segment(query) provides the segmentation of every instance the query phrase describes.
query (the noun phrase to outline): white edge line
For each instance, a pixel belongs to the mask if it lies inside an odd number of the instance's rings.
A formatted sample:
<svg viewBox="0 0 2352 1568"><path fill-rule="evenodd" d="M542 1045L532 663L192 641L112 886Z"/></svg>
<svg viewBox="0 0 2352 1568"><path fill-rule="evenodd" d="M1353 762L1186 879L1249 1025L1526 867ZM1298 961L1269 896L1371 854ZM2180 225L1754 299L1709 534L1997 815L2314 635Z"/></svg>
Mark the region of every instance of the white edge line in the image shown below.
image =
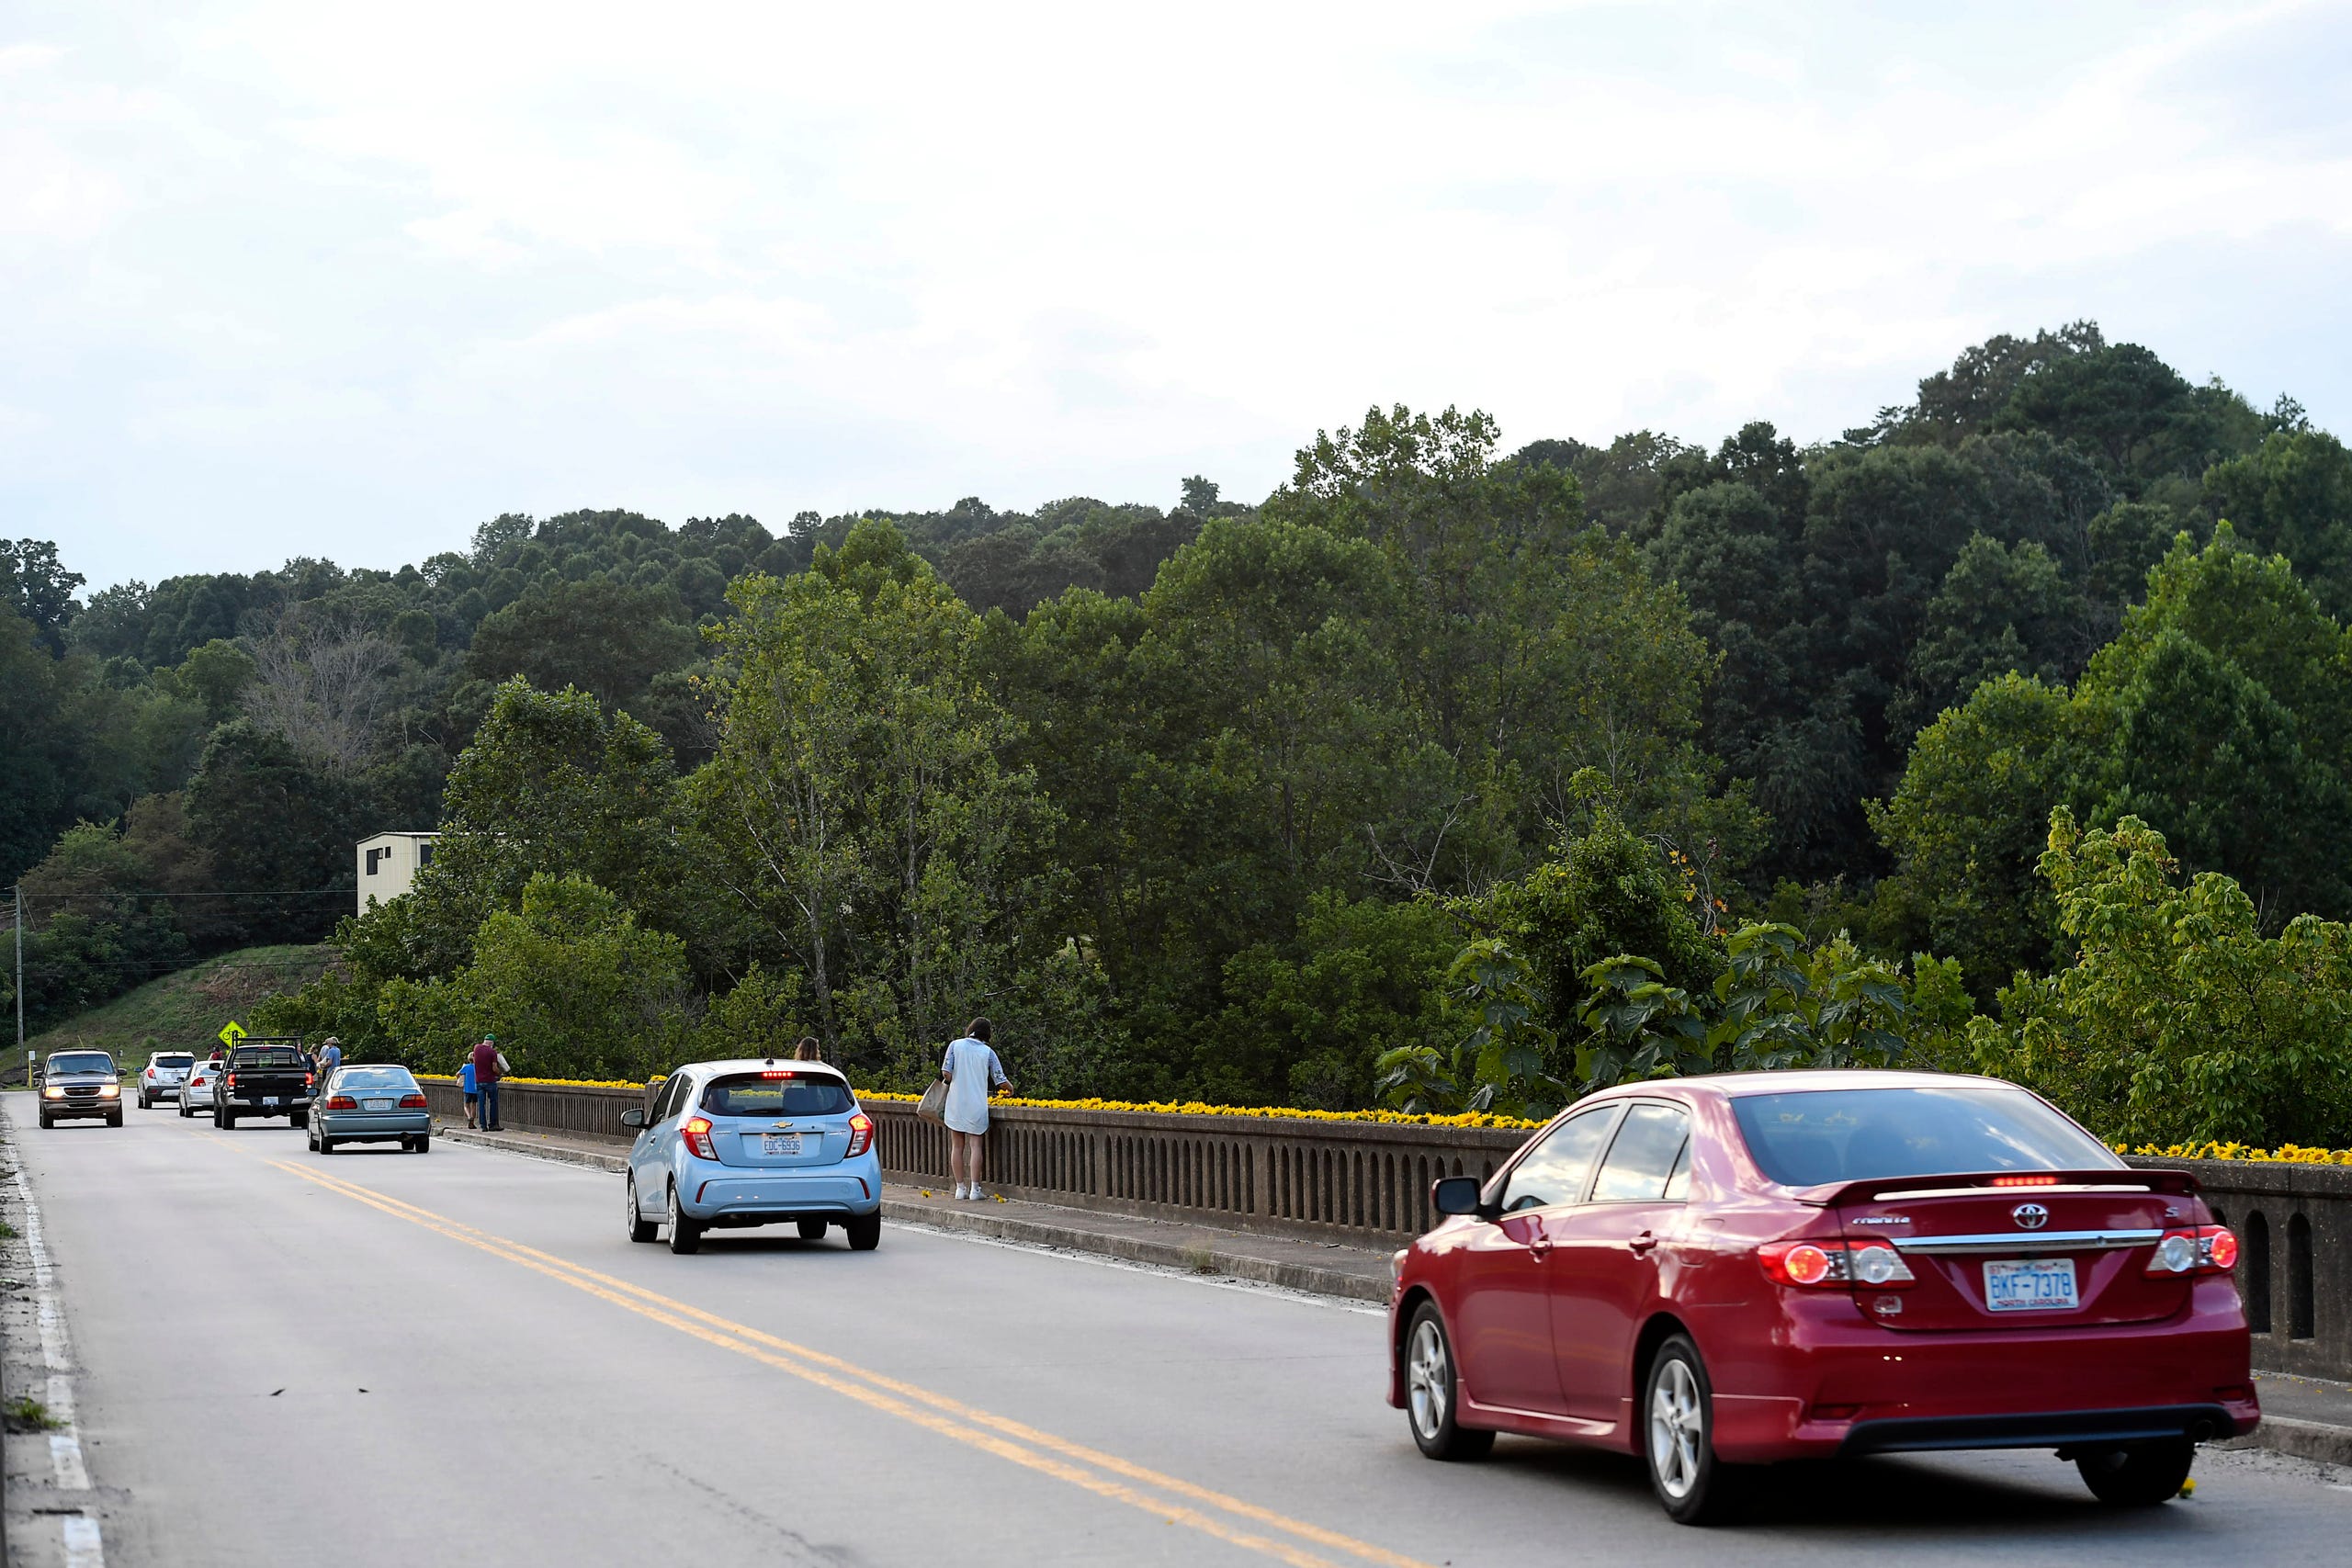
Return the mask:
<svg viewBox="0 0 2352 1568"><path fill-rule="evenodd" d="M24 1235L34 1277L36 1303L44 1362L49 1368L46 1407L62 1429L51 1434L50 1450L58 1489L62 1492L90 1492L92 1485L79 1441L71 1377L70 1342L62 1306L55 1293L53 1273L38 1208L21 1158L13 1162L8 1175L17 1187L25 1219ZM98 1520L86 1511L60 1518L61 1541L67 1568L104 1568L103 1535Z"/></svg>

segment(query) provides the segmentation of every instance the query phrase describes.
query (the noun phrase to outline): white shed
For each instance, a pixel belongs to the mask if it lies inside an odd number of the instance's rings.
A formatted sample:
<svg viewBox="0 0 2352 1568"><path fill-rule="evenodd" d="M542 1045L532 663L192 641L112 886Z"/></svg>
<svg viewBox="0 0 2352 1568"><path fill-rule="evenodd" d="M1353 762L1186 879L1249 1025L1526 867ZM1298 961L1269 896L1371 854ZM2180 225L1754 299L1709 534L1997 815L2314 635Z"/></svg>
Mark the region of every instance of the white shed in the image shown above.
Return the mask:
<svg viewBox="0 0 2352 1568"><path fill-rule="evenodd" d="M356 846L356 911L363 916L372 904L388 902L408 892L417 872L431 862L437 832L385 832L360 841Z"/></svg>

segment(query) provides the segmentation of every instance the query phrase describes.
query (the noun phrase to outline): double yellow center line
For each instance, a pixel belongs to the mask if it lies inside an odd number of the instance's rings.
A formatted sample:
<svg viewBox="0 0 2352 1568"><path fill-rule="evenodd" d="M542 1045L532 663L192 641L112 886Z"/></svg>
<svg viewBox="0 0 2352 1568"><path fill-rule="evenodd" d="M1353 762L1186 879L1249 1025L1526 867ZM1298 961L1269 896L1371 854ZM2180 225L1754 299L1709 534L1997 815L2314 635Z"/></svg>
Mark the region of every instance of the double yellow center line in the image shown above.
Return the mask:
<svg viewBox="0 0 2352 1568"><path fill-rule="evenodd" d="M790 1342L692 1305L290 1160L266 1160L272 1167L378 1211L497 1257L650 1321L775 1369L955 1441L1224 1541L1304 1568L1337 1568L1309 1546L1389 1568L1429 1568L1414 1559L1090 1448L816 1349Z"/></svg>

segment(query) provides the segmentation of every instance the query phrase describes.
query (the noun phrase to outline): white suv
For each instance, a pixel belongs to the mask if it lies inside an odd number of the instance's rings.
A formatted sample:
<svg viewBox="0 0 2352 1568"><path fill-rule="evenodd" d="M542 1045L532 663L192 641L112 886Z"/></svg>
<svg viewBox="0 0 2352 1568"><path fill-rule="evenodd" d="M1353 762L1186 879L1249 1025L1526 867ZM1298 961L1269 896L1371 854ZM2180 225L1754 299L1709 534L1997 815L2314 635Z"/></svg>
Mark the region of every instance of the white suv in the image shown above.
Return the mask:
<svg viewBox="0 0 2352 1568"><path fill-rule="evenodd" d="M194 1054L187 1052L159 1052L152 1055L148 1064L140 1076L138 1089L139 1103L141 1109L151 1108L161 1100L182 1100L190 1071L195 1063Z"/></svg>

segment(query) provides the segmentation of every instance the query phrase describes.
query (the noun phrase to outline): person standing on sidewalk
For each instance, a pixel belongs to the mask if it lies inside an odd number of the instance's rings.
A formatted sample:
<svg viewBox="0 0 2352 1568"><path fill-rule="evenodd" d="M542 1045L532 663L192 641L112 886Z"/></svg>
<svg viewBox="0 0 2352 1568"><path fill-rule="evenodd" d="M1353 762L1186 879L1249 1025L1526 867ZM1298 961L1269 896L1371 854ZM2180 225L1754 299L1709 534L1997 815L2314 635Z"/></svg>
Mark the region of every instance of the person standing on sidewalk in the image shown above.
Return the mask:
<svg viewBox="0 0 2352 1568"><path fill-rule="evenodd" d="M461 1066L459 1082L465 1108L467 1127L470 1130L476 1126L478 1101L478 1091L475 1067L470 1054Z"/></svg>
<svg viewBox="0 0 2352 1568"><path fill-rule="evenodd" d="M972 1021L964 1035L947 1045L940 1073L948 1089L943 1120L949 1132L951 1176L957 1200L978 1201L985 1196L980 1184L983 1173L984 1143L989 1122L989 1097L993 1090L1012 1091L1012 1086L990 1043L993 1023L984 1016Z"/></svg>
<svg viewBox="0 0 2352 1568"><path fill-rule="evenodd" d="M314 1094L323 1095L334 1073L342 1065L343 1054L339 1038L330 1035L323 1043L313 1061Z"/></svg>
<svg viewBox="0 0 2352 1568"><path fill-rule="evenodd" d="M483 1131L502 1131L499 1085L511 1070L492 1034L486 1033L473 1048L470 1058L480 1104L478 1125Z"/></svg>

